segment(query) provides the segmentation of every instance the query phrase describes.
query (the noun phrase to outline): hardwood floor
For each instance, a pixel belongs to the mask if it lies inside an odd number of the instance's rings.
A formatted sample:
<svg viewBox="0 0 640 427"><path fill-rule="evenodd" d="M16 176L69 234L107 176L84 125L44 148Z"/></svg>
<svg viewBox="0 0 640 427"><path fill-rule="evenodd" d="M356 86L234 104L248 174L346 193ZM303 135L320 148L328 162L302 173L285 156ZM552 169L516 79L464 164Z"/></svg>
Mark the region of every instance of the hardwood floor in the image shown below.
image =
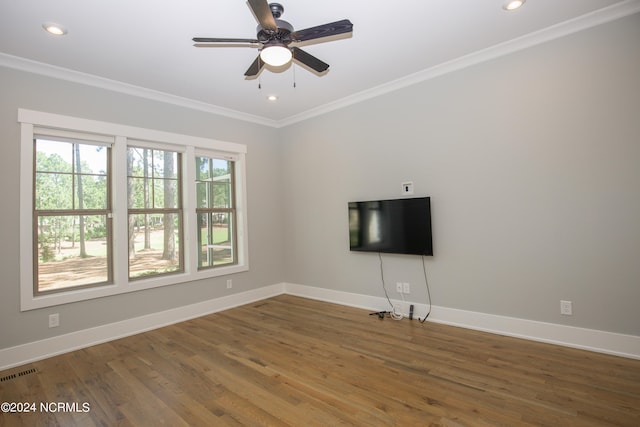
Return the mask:
<svg viewBox="0 0 640 427"><path fill-rule="evenodd" d="M330 426L341 425L388 426L640 426L640 361L500 336L426 322L381 320L362 310L289 296L278 297L44 360L0 373L0 402L35 403L35 413L0 413L0 426L217 426L221 425L278 426ZM68 405L58 408L56 402Z"/></svg>

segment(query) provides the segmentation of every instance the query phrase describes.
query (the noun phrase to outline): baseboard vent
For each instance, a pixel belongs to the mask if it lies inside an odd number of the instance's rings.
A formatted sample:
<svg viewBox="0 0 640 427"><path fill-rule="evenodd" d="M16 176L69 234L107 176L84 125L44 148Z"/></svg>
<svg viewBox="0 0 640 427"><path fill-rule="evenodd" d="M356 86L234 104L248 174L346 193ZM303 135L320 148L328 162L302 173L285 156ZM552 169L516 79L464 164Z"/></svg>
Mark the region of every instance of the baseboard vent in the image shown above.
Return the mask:
<svg viewBox="0 0 640 427"><path fill-rule="evenodd" d="M12 380L16 378L35 373L38 371L34 368L31 369L12 374L2 377L0 377L0 382L4 382Z"/></svg>

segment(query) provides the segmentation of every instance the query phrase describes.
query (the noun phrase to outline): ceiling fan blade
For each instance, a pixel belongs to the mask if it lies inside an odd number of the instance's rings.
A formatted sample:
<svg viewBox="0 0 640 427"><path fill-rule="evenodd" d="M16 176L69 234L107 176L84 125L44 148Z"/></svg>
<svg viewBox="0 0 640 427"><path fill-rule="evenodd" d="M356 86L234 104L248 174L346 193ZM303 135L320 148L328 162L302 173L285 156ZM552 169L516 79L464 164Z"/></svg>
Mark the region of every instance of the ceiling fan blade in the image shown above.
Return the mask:
<svg viewBox="0 0 640 427"><path fill-rule="evenodd" d="M292 40L297 41L306 41L321 38L352 32L353 28L353 24L347 19L318 26L296 31L291 36Z"/></svg>
<svg viewBox="0 0 640 427"><path fill-rule="evenodd" d="M195 37L191 40L196 43L248 43L259 44L259 41L255 39L251 39L229 38L215 38L199 37Z"/></svg>
<svg viewBox="0 0 640 427"><path fill-rule="evenodd" d="M267 1L268 0L248 0L249 4L260 24L263 29L273 31L277 31L277 26L271 10Z"/></svg>
<svg viewBox="0 0 640 427"><path fill-rule="evenodd" d="M303 64L311 68L319 73L321 73L325 71L329 68L329 64L326 63L313 56L299 48L293 46L293 58Z"/></svg>
<svg viewBox="0 0 640 427"><path fill-rule="evenodd" d="M259 55L258 56L247 70L244 75L247 77L252 77L258 75L264 66L265 65L263 61L261 59Z"/></svg>

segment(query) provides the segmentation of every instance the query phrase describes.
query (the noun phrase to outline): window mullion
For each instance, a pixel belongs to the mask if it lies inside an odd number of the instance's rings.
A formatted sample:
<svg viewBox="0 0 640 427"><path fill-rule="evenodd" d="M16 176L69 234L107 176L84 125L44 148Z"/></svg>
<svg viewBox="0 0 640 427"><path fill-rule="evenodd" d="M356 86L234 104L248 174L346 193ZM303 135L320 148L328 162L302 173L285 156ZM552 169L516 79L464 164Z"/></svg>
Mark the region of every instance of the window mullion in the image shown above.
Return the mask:
<svg viewBox="0 0 640 427"><path fill-rule="evenodd" d="M128 283L128 225L127 202L127 138L122 136L116 136L113 153L112 196L113 221L114 237L114 280L117 287L125 288Z"/></svg>
<svg viewBox="0 0 640 427"><path fill-rule="evenodd" d="M184 241L184 255L185 271L189 273L198 271L198 253L199 249L198 240L198 235L199 227L197 223L197 216L192 213L196 207L196 190L194 184L196 180L195 159L195 147L188 146L182 159L182 164L183 178L182 183L183 205Z"/></svg>

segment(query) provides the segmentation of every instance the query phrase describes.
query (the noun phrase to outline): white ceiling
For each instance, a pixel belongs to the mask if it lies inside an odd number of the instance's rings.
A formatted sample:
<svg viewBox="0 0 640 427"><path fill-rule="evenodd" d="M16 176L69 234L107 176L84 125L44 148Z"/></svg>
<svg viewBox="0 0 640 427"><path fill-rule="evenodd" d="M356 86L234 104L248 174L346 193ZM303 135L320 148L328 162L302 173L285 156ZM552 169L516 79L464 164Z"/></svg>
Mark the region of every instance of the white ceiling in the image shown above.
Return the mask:
<svg viewBox="0 0 640 427"><path fill-rule="evenodd" d="M322 1L280 0L286 10L282 17L298 30L342 19L350 19L354 26L353 36L304 46L307 52L330 64L329 72L319 76L296 64L274 73L265 68L258 79L248 80L243 74L258 54L257 49L245 47L195 48L191 37L219 37L254 38L257 22L245 0L10 0L3 0L0 10L0 64L174 102L266 124L278 126L406 84L537 43L593 25L640 11L640 0L528 0L522 8L514 12L502 10L503 0L326 0ZM44 22L55 22L68 28L67 36L52 36L41 29ZM280 97L275 103L266 99L271 93Z"/></svg>

